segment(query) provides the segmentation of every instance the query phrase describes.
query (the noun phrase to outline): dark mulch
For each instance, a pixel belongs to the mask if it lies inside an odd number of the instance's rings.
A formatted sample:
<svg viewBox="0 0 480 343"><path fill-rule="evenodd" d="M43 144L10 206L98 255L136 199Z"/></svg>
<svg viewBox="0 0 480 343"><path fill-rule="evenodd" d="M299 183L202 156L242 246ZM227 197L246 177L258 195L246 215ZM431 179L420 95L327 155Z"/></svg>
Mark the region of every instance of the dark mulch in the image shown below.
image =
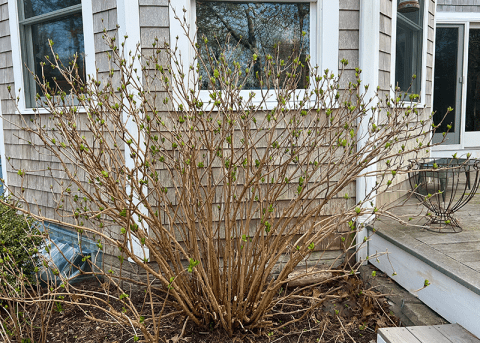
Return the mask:
<svg viewBox="0 0 480 343"><path fill-rule="evenodd" d="M238 330L231 339L223 330L212 325L202 328L196 326L182 316L171 317L163 322L160 342L170 343L197 342L201 343L268 342L290 343L303 342L350 342L365 343L376 342L376 332L378 328L398 325L398 320L390 311L385 298L371 289L366 289L364 282L354 276L341 278L301 292L298 297L274 308L273 325L267 330L246 331ZM54 310L51 319L48 337L48 342L97 342L122 343L133 342L134 333L131 328L97 322L88 319L83 311L77 305L63 305L61 310ZM303 309L313 303L317 303L319 295L338 288L331 297L301 320L287 327L282 327L285 323L299 317L304 313ZM144 302L144 294L132 292L130 297L140 309ZM91 309L87 314L100 319L109 320L107 313L97 309ZM99 289L99 284L92 282L84 282L76 287L92 290ZM174 310L166 308L164 314Z"/></svg>

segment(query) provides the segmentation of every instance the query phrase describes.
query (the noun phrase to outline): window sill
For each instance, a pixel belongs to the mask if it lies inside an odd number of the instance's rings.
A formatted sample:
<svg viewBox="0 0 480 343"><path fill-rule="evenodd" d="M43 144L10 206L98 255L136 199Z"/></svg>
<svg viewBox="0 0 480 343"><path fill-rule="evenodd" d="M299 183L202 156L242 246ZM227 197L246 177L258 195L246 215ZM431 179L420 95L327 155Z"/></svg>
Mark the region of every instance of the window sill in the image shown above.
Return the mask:
<svg viewBox="0 0 480 343"><path fill-rule="evenodd" d="M37 108L34 112L34 108L19 108L16 112L22 115L33 115L37 114L42 115L51 114L51 112L43 108ZM83 107L77 107L77 112L81 114L86 114L87 112L87 110Z"/></svg>
<svg viewBox="0 0 480 343"><path fill-rule="evenodd" d="M414 105L416 109L424 109L429 107L431 106L427 106L425 103L409 102L404 102L404 103L397 106L397 108L402 109L406 109L410 107L412 109ZM390 108L395 108L393 104L391 104Z"/></svg>
<svg viewBox="0 0 480 343"><path fill-rule="evenodd" d="M241 90L238 96L243 98L244 103L248 102L250 104L256 107L262 106L262 110L270 110L274 109L278 107L278 103L275 91L247 90ZM214 106L214 102L210 96L213 91L211 90L201 90L198 98L203 102L206 110L210 110ZM299 103L305 96L306 89L299 89L294 91L293 95L298 96L298 100L290 101L286 102L285 106L288 108L293 106ZM248 101L252 92L256 95L251 99L253 100ZM307 102L313 106L316 103L313 101ZM179 97L177 100L179 103L184 102Z"/></svg>
<svg viewBox="0 0 480 343"><path fill-rule="evenodd" d="M464 149L462 148L464 147L460 144L441 144L431 148L432 152L447 151L456 151Z"/></svg>

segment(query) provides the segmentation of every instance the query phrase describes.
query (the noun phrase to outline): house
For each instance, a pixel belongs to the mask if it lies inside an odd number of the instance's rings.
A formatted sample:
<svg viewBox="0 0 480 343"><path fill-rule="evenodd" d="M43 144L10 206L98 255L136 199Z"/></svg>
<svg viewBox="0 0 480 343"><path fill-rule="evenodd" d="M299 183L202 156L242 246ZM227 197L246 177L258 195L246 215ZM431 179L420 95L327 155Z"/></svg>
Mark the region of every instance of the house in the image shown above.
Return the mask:
<svg viewBox="0 0 480 343"><path fill-rule="evenodd" d="M381 269L451 323L458 323L477 336L480 336L480 286L479 281L480 261L477 244L480 238L478 231L479 202L478 195L455 216L460 220L463 231L459 233L442 234L427 231L413 226L423 224L414 220L411 226L382 222L376 223L368 229L370 233L376 232L368 243L367 254L373 255L381 251L388 251L388 254L378 258L372 258L369 262ZM445 141L430 152L431 157L450 157L455 154L462 155L470 154L474 157L480 157L480 138L479 115L477 107L478 97L478 37L480 18L480 1L457 1L437 0L434 20L430 19L435 24L430 26L427 44L434 50L433 55L427 55L427 59L434 67L432 78L427 82L432 92L431 105L435 112L433 121L439 123L449 106L454 109L447 116L434 137L434 141L441 141L449 123L453 128L447 132ZM418 204L410 201L399 210L399 214L410 216L419 211ZM402 28L397 25L397 36ZM397 39L397 46L402 43Z"/></svg>
<svg viewBox="0 0 480 343"><path fill-rule="evenodd" d="M344 81L355 80L355 68L361 68L363 83L369 85L370 97L378 86L381 98L394 96L393 84L406 92L415 74L410 91L419 94L418 105L427 112L439 110L433 120L438 121L449 106L453 108L435 139L440 140L448 122L453 124L445 142L431 151L431 156L446 156L469 153L480 157L480 85L480 63L476 63L480 52L480 0L295 0L272 2L252 0L251 4L260 7L265 20L260 17L255 19L270 30L251 35L244 49L248 54L255 53L253 40L272 39L279 37L293 45L301 44L312 57L313 63L338 75L340 60L347 59L349 63L344 73ZM109 67L106 55L107 47L102 39L104 29L109 33L121 38L128 34L127 50L134 50L139 41L143 53L149 53L155 37L177 45L187 59L192 58L189 43L176 16L200 30L238 35L245 30L245 20L233 1L179 0L0 0L0 113L6 120L0 122L0 162L5 184L13 189L24 188L46 217L54 219L59 215L54 211L53 182L47 167L55 163L51 157L37 154L15 126L20 120L20 115L9 95L9 86L19 99L18 108L24 119L34 115L35 96L38 91L29 70L38 73L40 64L49 51L48 39L54 40L57 53L67 58L76 52L80 53L81 74L96 75L101 80L109 74ZM372 178L358 179L355 186L357 198L365 195L375 182ZM379 249L387 248L384 241L377 241L372 237L370 246L358 256L365 258ZM29 171L35 179L31 182L24 184L10 165ZM466 328L480 336L477 327L459 321ZM405 189L408 182L405 178L396 185L396 189ZM457 319L440 313L453 322ZM225 19L225 12L235 18ZM332 254L341 247L334 245ZM49 78L58 76L52 71ZM387 198L378 198L383 203Z"/></svg>

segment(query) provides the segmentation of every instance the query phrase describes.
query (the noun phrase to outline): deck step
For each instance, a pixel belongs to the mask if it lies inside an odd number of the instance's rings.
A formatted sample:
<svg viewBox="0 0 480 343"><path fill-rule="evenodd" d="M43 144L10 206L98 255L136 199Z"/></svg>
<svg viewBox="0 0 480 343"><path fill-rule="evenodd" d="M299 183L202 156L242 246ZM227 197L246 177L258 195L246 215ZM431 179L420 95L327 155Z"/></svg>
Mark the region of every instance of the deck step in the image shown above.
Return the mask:
<svg viewBox="0 0 480 343"><path fill-rule="evenodd" d="M392 230L378 229L368 242L369 255L373 256L378 253L378 258L370 258L369 262L388 275L395 274L391 278L450 323L457 323L470 332L480 338L480 271L476 271L469 267L444 254L413 237L416 231L412 230L411 235L399 230ZM429 281L429 286L424 288L425 280ZM478 238L480 243L480 231L477 230ZM425 323L431 326L438 323Z"/></svg>
<svg viewBox="0 0 480 343"><path fill-rule="evenodd" d="M391 328L383 328L378 330L377 343L459 343L480 343L479 339L458 324L449 324L445 325L422 326Z"/></svg>

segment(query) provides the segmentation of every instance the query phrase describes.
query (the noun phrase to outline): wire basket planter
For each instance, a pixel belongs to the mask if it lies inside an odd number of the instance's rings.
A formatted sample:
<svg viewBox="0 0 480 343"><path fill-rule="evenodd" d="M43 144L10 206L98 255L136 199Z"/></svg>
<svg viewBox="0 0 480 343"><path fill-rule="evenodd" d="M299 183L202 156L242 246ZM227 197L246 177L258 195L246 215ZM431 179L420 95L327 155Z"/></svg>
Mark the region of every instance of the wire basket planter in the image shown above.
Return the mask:
<svg viewBox="0 0 480 343"><path fill-rule="evenodd" d="M458 221L454 216L454 213L467 204L477 192L480 181L480 161L476 160L456 158L424 158L422 159L410 160L414 171L409 179L413 192L419 201L428 208L427 216L428 220L424 227L431 231L443 233L452 233L461 232L462 229Z"/></svg>

